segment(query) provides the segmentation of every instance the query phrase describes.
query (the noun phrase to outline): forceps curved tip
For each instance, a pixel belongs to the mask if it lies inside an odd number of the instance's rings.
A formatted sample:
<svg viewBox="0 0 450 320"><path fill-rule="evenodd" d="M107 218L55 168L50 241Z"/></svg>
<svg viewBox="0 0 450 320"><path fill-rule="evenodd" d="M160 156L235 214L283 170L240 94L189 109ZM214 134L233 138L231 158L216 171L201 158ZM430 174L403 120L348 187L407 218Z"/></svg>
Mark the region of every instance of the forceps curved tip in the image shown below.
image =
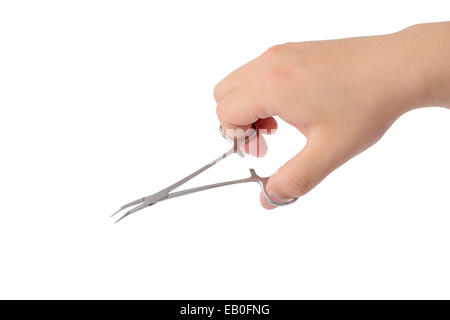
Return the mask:
<svg viewBox="0 0 450 320"><path fill-rule="evenodd" d="M124 214L118 219L113 223L117 223L126 217L130 215L135 212L150 206L156 203L156 202L150 204L146 204L145 201L143 204L139 205L128 211ZM119 210L119 211L115 213L117 213L123 210Z"/></svg>
<svg viewBox="0 0 450 320"><path fill-rule="evenodd" d="M122 206L115 212L110 216L112 217L114 216L125 209L143 202L145 201L145 198L141 198L136 200L135 200L126 204Z"/></svg>
<svg viewBox="0 0 450 320"><path fill-rule="evenodd" d="M167 198L168 194L167 189L166 189L161 190L161 191L149 196L141 198L138 199L128 203L119 208L111 217L128 208L132 208L127 211L117 220L114 222L116 223L133 213L134 213L140 210L153 205L154 204Z"/></svg>

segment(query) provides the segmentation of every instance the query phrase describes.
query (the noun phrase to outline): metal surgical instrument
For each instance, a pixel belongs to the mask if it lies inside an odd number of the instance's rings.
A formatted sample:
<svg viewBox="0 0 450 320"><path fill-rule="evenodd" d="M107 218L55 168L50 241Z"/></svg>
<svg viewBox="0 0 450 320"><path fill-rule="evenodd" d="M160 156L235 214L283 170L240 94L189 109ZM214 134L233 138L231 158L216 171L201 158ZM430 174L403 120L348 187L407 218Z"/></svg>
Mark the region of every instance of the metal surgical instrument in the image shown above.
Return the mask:
<svg viewBox="0 0 450 320"><path fill-rule="evenodd" d="M235 153L242 157L244 156L240 148L241 145L248 142L257 136L257 131L253 125L252 129L247 130L244 136L231 138L226 135L220 126L220 132L223 137L232 143L232 147L222 155L184 178L164 189L151 195L136 200L122 206L111 216L113 216L126 209L130 209L116 221L116 223L133 213L162 201L189 194L201 191L229 185L251 182L257 182L261 187L263 195L268 202L276 206L282 206L290 204L296 201L297 198L292 199L287 202L281 203L271 200L268 196L266 188L268 177L261 177L257 175L254 169L249 169L250 173L250 177L242 179L228 181L211 184L175 192L172 191L211 167L220 161Z"/></svg>

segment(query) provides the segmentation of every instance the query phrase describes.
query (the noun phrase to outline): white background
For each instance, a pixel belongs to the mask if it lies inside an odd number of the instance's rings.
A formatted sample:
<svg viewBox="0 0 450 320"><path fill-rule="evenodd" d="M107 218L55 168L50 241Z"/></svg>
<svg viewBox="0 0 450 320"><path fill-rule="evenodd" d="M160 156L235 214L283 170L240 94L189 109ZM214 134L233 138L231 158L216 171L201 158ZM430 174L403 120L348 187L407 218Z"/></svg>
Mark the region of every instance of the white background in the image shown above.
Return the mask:
<svg viewBox="0 0 450 320"><path fill-rule="evenodd" d="M219 136L212 89L227 74L276 43L390 33L420 22L450 20L449 1L329 1L1 1L0 8L0 298L337 298L450 298L450 200L450 111L436 107L413 111L400 118L378 144L343 166L295 205L269 212L259 207L259 186L251 184L208 191L157 204L115 225L109 215L124 203L160 190L218 156L230 146ZM278 133L268 139L270 153L262 159L232 157L185 186L190 186L247 176L249 166L268 176L302 147L305 138L283 123Z"/></svg>

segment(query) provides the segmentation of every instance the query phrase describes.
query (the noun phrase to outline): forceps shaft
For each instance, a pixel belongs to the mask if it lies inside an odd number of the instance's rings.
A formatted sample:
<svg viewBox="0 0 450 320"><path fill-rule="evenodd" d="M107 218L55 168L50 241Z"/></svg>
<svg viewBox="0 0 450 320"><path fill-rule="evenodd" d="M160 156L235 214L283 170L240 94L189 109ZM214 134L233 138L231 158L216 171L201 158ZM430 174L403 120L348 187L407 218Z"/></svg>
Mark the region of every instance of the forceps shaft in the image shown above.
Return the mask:
<svg viewBox="0 0 450 320"><path fill-rule="evenodd" d="M127 208L134 207L128 211L120 218L116 222L116 223L123 219L127 216L146 207L150 206L160 201L175 197L175 196L170 196L178 193L174 193L170 194L169 192L179 187L203 172L230 155L235 153L242 157L243 155L239 148L239 144L247 142L257 135L255 130L252 134L239 139L235 138L232 140L226 136L220 127L220 131L223 137L231 141L234 145L229 150L214 160L205 165L204 166L166 188L152 195L135 200L119 208L112 216L113 216ZM195 191L186 192L193 189L185 190L183 194L180 193L176 196L180 196L184 194L201 191L200 189ZM211 186L207 189L213 188ZM219 188L219 185L215 186Z"/></svg>
<svg viewBox="0 0 450 320"><path fill-rule="evenodd" d="M249 136L245 136L244 138L240 140L235 137L233 141L225 135L221 127L220 126L220 131L223 136L224 137L232 142L233 146L226 152L219 157L207 164L201 168L182 179L163 190L169 192L177 188L213 166L214 165L232 154L236 153L243 158L243 153L239 150L239 145L244 142L246 142L250 140L256 135L256 131Z"/></svg>
<svg viewBox="0 0 450 320"><path fill-rule="evenodd" d="M294 199L286 203L281 203L275 202L269 198L267 194L266 185L268 178L263 178L257 175L254 169L249 169L251 176L248 178L233 180L212 184L207 185L193 188L171 193L168 195L169 196L161 201L193 193L211 189L225 186L238 184L250 182L255 182L259 183L262 189L262 192L267 201L277 206L287 205L292 203L297 199Z"/></svg>
<svg viewBox="0 0 450 320"><path fill-rule="evenodd" d="M182 179L165 189L165 190L170 191L177 188L182 185L188 181L192 179L206 170L210 168L217 163L232 154L235 153L234 147L228 151L221 156L207 164L201 168Z"/></svg>

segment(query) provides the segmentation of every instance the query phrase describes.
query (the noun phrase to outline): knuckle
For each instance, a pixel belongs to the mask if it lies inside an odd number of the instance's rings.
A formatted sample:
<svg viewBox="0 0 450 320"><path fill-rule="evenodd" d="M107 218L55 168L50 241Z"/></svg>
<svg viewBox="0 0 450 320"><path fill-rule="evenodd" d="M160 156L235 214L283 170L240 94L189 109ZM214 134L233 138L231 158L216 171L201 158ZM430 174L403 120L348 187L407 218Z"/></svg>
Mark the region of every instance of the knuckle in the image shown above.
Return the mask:
<svg viewBox="0 0 450 320"><path fill-rule="evenodd" d="M223 105L221 104L217 104L216 109L216 114L219 120L220 121L222 122L224 118L223 109Z"/></svg>
<svg viewBox="0 0 450 320"><path fill-rule="evenodd" d="M271 86L273 86L279 84L279 83L287 81L291 76L292 71L291 70L288 66L279 64L278 65L272 66L267 72L264 80Z"/></svg>
<svg viewBox="0 0 450 320"><path fill-rule="evenodd" d="M277 79L283 79L289 77L291 70L288 66L284 65L277 65L272 67L271 67L268 73L268 75L270 78Z"/></svg>
<svg viewBox="0 0 450 320"><path fill-rule="evenodd" d="M276 56L280 54L283 49L283 45L281 44L277 45L275 45L270 47L265 51L264 55L272 57L272 56Z"/></svg>
<svg viewBox="0 0 450 320"><path fill-rule="evenodd" d="M311 179L305 175L302 175L294 177L290 175L287 175L287 182L289 189L290 191L291 189L291 193L289 196L293 197L297 197L302 196L309 192L314 186L314 185Z"/></svg>
<svg viewBox="0 0 450 320"><path fill-rule="evenodd" d="M222 97L223 96L222 92L222 88L221 83L219 83L214 87L213 91L213 95L216 102L220 102L219 101Z"/></svg>
<svg viewBox="0 0 450 320"><path fill-rule="evenodd" d="M284 43L286 44L281 44L275 45L266 50L263 54L266 58L274 58L276 59L285 54L289 49L290 45L289 43Z"/></svg>

